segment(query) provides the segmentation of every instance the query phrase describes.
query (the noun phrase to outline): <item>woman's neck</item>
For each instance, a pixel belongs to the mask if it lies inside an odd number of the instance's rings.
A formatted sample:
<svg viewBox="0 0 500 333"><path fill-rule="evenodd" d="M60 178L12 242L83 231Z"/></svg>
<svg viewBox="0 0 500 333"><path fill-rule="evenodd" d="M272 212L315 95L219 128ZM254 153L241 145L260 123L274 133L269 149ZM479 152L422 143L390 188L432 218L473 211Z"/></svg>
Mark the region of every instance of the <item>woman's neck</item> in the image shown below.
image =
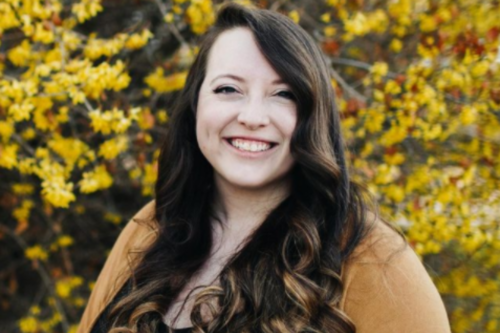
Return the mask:
<svg viewBox="0 0 500 333"><path fill-rule="evenodd" d="M254 189L237 187L220 178L216 177L215 180L216 191L214 201L215 214L220 221L222 229L216 228L214 235L214 241L219 244L232 243L236 242L239 243L252 233L252 231L259 227L271 210L275 208L290 193L290 181L288 178L280 180L263 188Z"/></svg>

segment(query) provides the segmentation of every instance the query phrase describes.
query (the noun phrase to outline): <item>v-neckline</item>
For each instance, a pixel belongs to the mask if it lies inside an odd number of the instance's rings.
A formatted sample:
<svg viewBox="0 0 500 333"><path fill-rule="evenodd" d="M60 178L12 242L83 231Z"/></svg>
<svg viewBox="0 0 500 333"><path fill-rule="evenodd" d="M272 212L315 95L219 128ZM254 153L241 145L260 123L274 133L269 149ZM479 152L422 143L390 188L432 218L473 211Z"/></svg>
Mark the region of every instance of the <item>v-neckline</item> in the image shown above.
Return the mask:
<svg viewBox="0 0 500 333"><path fill-rule="evenodd" d="M191 333L193 328L194 327L186 327L184 328L173 328L172 331L174 333ZM160 323L160 326L163 326L164 330L165 328L164 332L169 332L169 328L162 320Z"/></svg>

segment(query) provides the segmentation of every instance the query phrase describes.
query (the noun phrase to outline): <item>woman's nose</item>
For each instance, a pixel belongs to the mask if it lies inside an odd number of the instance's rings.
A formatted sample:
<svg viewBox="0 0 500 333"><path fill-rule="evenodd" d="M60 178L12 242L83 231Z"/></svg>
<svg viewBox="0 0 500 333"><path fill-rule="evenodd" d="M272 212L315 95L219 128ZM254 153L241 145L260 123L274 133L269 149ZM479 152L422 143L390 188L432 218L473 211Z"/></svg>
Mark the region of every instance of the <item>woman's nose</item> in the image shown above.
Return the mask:
<svg viewBox="0 0 500 333"><path fill-rule="evenodd" d="M254 101L249 101L243 105L242 105L239 113L237 119L239 123L253 130L269 125L270 122L269 115L266 105L263 101L259 101L253 100Z"/></svg>

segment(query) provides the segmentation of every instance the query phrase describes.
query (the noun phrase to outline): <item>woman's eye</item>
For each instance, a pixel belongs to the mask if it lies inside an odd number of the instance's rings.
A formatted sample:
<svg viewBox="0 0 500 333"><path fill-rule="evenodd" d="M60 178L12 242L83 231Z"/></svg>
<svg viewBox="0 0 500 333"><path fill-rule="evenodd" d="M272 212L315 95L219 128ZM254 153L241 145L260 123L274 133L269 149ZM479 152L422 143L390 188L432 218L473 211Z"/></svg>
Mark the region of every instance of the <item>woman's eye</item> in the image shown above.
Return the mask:
<svg viewBox="0 0 500 333"><path fill-rule="evenodd" d="M277 95L294 101L296 100L295 96L292 92L288 91L281 91L277 93Z"/></svg>
<svg viewBox="0 0 500 333"><path fill-rule="evenodd" d="M219 94L219 93L226 94L237 92L233 87L225 86L224 87L220 87L214 90L214 93Z"/></svg>

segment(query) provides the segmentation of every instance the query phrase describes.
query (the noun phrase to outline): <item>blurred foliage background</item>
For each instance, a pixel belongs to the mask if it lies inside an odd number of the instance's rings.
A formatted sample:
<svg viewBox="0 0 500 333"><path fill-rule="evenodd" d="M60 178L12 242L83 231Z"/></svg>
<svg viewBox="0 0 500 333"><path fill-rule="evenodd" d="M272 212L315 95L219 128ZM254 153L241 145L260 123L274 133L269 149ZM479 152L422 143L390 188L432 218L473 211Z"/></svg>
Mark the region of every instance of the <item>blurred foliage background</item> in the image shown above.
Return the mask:
<svg viewBox="0 0 500 333"><path fill-rule="evenodd" d="M74 332L94 282L110 248L124 224L144 204L153 198L157 154L162 135L168 128L169 111L196 53L199 37L213 22L219 1L202 0L0 0L0 332ZM336 89L355 178L367 184L381 206L382 214L404 230L412 246L425 263L445 301L454 332L500 332L500 308L499 149L500 137L500 3L496 0L260 0L251 3L284 13L311 33L331 63L332 86Z"/></svg>

